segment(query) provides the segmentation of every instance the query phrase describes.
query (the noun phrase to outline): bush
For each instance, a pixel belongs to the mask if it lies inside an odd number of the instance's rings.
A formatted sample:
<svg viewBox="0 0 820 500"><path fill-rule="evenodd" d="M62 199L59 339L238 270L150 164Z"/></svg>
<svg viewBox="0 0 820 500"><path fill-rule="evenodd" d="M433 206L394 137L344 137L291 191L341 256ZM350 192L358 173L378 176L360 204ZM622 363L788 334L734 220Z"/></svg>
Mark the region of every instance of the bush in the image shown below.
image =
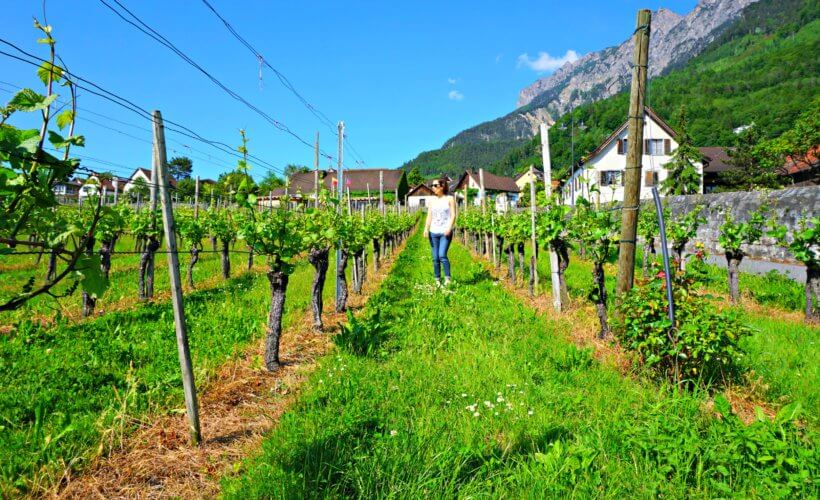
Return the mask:
<svg viewBox="0 0 820 500"><path fill-rule="evenodd" d="M652 279L637 284L618 307L620 317L615 326L615 336L624 347L637 353L638 363L673 381L687 380L710 384L734 374L743 353L738 344L740 338L751 333L751 329L741 323L732 312L719 312L708 301L708 296L700 296L690 291L691 279L678 279L673 285L676 327L672 330L668 315L666 288L663 273L659 273Z"/></svg>

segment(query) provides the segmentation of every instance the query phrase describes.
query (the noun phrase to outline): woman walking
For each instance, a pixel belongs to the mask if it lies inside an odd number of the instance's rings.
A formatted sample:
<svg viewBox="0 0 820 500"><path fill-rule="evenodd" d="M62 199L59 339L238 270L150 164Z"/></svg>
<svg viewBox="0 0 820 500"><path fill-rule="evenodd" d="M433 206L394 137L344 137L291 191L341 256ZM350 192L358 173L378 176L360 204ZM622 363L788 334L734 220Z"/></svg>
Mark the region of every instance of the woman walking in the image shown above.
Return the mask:
<svg viewBox="0 0 820 500"><path fill-rule="evenodd" d="M430 204L424 230L424 236L429 238L431 244L434 274L437 286L441 284L441 268L443 265L445 278L444 284L448 285L451 281L450 264L447 253L451 241L456 217L456 207L454 197L447 195L447 180L442 178L433 181L431 186L436 197Z"/></svg>

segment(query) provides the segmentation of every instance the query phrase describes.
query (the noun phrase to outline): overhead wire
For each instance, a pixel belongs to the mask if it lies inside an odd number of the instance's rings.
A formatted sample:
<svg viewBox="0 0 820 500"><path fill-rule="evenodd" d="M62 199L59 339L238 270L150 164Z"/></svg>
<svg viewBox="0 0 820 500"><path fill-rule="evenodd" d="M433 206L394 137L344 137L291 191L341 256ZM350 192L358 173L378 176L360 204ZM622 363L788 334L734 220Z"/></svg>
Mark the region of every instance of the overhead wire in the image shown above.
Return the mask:
<svg viewBox="0 0 820 500"><path fill-rule="evenodd" d="M63 68L64 73L70 77L74 86L96 96L118 105L153 123L153 116L150 112L126 98L105 89L97 84ZM165 129L195 140L202 142L230 155L241 159L243 156L237 152L230 146L224 142L207 139L191 129L175 121L164 118ZM36 67L47 61L22 49L16 45L0 37L0 42L10 47L29 58L28 59L0 50L0 54ZM284 175L284 170L252 154L247 154L248 158L261 167L280 175ZM85 85L78 83L82 81Z"/></svg>
<svg viewBox="0 0 820 500"><path fill-rule="evenodd" d="M311 149L315 146L294 132L286 125L251 103L241 95L228 87L161 34L148 25L126 7L118 0L113 0L115 4L128 14L133 20L129 19L105 0L98 0L121 19L178 55L183 60L199 71L231 97L240 102L263 118L277 129L286 133Z"/></svg>

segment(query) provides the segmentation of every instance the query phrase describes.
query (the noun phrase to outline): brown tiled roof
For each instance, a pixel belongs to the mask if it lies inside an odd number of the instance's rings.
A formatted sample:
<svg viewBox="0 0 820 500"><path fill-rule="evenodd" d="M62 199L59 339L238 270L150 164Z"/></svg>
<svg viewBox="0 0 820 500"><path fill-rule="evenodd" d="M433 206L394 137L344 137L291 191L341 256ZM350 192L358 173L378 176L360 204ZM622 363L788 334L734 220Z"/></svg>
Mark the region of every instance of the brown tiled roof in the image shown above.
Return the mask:
<svg viewBox="0 0 820 500"><path fill-rule="evenodd" d="M704 173L715 173L733 169L734 168L729 162L729 157L728 153L731 148L718 147L715 146L711 147L699 147L698 149L703 157L704 169Z"/></svg>
<svg viewBox="0 0 820 500"><path fill-rule="evenodd" d="M373 192L379 192L379 172L383 172L384 188L385 192L391 192L396 189L405 173L403 170L389 169L350 169L343 172L345 186L352 191L365 191L369 188ZM313 192L314 188L314 171L293 174L290 178L290 192L296 192L300 189L302 193ZM320 182L326 189L332 189L337 175L335 170L319 170Z"/></svg>
<svg viewBox="0 0 820 500"><path fill-rule="evenodd" d="M423 183L414 187L408 192L407 196L430 196L434 195L433 190L424 183Z"/></svg>
<svg viewBox="0 0 820 500"><path fill-rule="evenodd" d="M500 176L484 171L484 185L485 189L492 191L513 192L518 193L520 190L514 179L509 177ZM468 170L461 176L457 184L452 190L462 190L469 176L478 184L480 183L480 178L479 173Z"/></svg>
<svg viewBox="0 0 820 500"><path fill-rule="evenodd" d="M796 158L793 155L787 156L786 161L783 167L783 171L788 175L792 175L815 168L817 168L820 163L820 159L818 156L820 153L820 146L814 146L806 155Z"/></svg>

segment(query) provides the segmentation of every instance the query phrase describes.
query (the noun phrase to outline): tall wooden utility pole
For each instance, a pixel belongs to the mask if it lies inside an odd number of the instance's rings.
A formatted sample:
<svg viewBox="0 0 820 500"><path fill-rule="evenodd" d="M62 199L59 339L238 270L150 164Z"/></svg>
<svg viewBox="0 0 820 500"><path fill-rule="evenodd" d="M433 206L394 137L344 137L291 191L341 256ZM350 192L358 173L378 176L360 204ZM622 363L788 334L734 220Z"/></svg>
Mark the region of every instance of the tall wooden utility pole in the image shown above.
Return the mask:
<svg viewBox="0 0 820 500"><path fill-rule="evenodd" d="M641 180L641 162L643 153L644 103L647 75L647 69L651 19L651 11L644 9L637 13L637 27L634 34L634 55L628 123L628 133L621 231L616 289L616 296L622 298L633 286L635 263L636 239Z"/></svg>
<svg viewBox="0 0 820 500"><path fill-rule="evenodd" d="M189 423L189 428L192 444L197 445L201 442L201 435L199 417L199 411L191 359L188 343L178 257L172 206L168 183L166 149L164 133L164 128L160 111L156 110L153 112L157 175L153 177L153 184L160 186L160 192L163 222L167 251L176 336L186 407Z"/></svg>
<svg viewBox="0 0 820 500"><path fill-rule="evenodd" d="M338 213L342 213L342 205L344 188L343 167L343 152L344 130L344 121L338 122L338 156L337 179L337 190L339 202L337 206ZM336 304L339 304L343 292L340 276L338 270L341 266L342 255L341 242L336 252L336 267L337 271L336 280Z"/></svg>
<svg viewBox="0 0 820 500"><path fill-rule="evenodd" d="M315 208L316 206L318 209L319 203L318 193L319 189L319 142L320 136L317 130L314 152L314 164L315 168L314 173L314 190Z"/></svg>
<svg viewBox="0 0 820 500"><path fill-rule="evenodd" d="M544 174L545 192L548 204L551 203L552 188L551 173L551 163L548 132L549 128L546 124L542 123L540 127L542 150L542 159ZM549 247L550 263L550 271L554 309L559 312L563 310L563 305L559 277L559 265L557 252L551 246Z"/></svg>

